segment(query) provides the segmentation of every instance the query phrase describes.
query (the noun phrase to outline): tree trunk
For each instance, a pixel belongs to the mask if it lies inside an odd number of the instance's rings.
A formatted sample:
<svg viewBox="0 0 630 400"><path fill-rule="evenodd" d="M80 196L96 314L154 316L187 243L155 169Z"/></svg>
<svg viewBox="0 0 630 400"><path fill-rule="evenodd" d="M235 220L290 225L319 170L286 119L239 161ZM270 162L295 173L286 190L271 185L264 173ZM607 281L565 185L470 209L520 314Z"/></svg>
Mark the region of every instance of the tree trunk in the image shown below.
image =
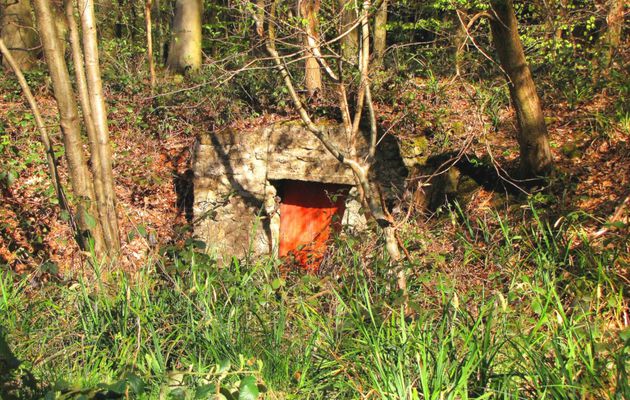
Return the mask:
<svg viewBox="0 0 630 400"><path fill-rule="evenodd" d="M152 8L152 0L145 0L145 15L147 47L147 56L149 68L151 93L155 91L156 80L153 51L152 24L151 10Z"/></svg>
<svg viewBox="0 0 630 400"><path fill-rule="evenodd" d="M14 60L21 70L28 70L33 66L36 60L35 50L39 44L37 32L34 27L31 12L31 5L29 0L0 0L0 37L11 52ZM8 68L9 64L7 60L3 59L3 65Z"/></svg>
<svg viewBox="0 0 630 400"><path fill-rule="evenodd" d="M607 24L607 29L604 40L604 47L603 62L604 60L603 68L608 68L612 63L613 57L616 51L619 47L621 43L622 34L624 22L624 12L625 2L622 0L609 0L609 8L606 20Z"/></svg>
<svg viewBox="0 0 630 400"><path fill-rule="evenodd" d="M54 1L52 5L52 9L58 34L57 36L62 53L65 56L67 48L67 44L68 26L66 20L65 13L62 6L62 2Z"/></svg>
<svg viewBox="0 0 630 400"><path fill-rule="evenodd" d="M373 59L373 63L376 67L380 67L382 64L384 55L386 48L386 42L387 32L386 28L388 17L388 0L383 0L375 15L374 22L374 41L373 48L374 54Z"/></svg>
<svg viewBox="0 0 630 400"><path fill-rule="evenodd" d="M524 51L518 34L516 17L514 11L512 0L492 0L491 5L495 17L491 20L492 37L502 67L507 76L512 100L515 108L519 129L518 140L520 148L520 159L522 174L531 177L545 174L552 166L552 160L547 133L547 129L538 94L529 68L526 61Z"/></svg>
<svg viewBox="0 0 630 400"><path fill-rule="evenodd" d="M175 72L183 73L196 70L200 68L202 61L201 45L202 37L201 30L202 0L176 0L175 13L172 29L172 33L167 62L167 67L171 70Z"/></svg>
<svg viewBox="0 0 630 400"><path fill-rule="evenodd" d="M466 28L464 25L464 21L468 19L464 13L457 10L455 10L447 17L453 25L451 31L452 52L453 62L455 69L455 76L462 76L463 63L466 50L466 43L468 38ZM460 16L462 17L460 22Z"/></svg>
<svg viewBox="0 0 630 400"><path fill-rule="evenodd" d="M48 65L54 93L60 116L60 123L71 184L77 204L77 224L79 229L77 240L82 248L89 248L88 238L93 239L95 254L100 258L103 254L104 248L102 228L99 222L92 179L85 160L82 147L78 111L73 92L69 74L60 45L54 14L51 7L50 0L34 0L35 13L46 60Z"/></svg>
<svg viewBox="0 0 630 400"><path fill-rule="evenodd" d="M344 59L353 62L357 61L359 45L358 27L354 27L341 39L342 54ZM339 0L340 9L341 31L340 33L343 34L349 30L357 21L356 2L355 0Z"/></svg>
<svg viewBox="0 0 630 400"><path fill-rule="evenodd" d="M321 72L319 63L313 53L313 44L318 45L319 36L318 29L318 13L320 6L320 0L300 0L299 4L300 16L306 20L305 34L304 37L305 48L307 48L305 66L305 86L310 97L322 90L322 83ZM310 39L311 45L308 44Z"/></svg>
<svg viewBox="0 0 630 400"><path fill-rule="evenodd" d="M109 222L107 198L105 192L104 180L100 166L103 165L99 148L99 143L97 131L94 123L87 81L85 73L83 53L81 49L81 43L77 26L74 15L74 8L73 4L74 0L64 0L67 23L69 28L71 48L76 80L77 90L90 147L91 168L93 177L93 184L96 197L98 213L103 229L104 237L108 249L113 250L117 248L111 244L115 241L112 237L112 229Z"/></svg>
<svg viewBox="0 0 630 400"><path fill-rule="evenodd" d="M94 170L99 169L102 182L102 189L104 196L105 210L101 210L104 237L109 250L116 252L120 247L120 239L116 206L116 199L112 169L112 160L107 119L107 114L102 86L99 59L96 25L94 15L94 0L78 0L81 18L83 38L83 45L87 85L89 96L89 103L96 136L100 164L93 166Z"/></svg>

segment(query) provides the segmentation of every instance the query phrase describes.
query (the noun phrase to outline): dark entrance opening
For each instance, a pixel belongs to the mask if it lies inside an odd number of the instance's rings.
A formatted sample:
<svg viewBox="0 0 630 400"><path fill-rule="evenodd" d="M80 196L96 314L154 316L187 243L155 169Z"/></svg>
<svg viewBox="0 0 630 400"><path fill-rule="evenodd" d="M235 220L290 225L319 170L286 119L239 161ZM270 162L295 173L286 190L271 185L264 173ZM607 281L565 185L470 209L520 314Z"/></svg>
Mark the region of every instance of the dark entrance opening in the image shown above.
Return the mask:
<svg viewBox="0 0 630 400"><path fill-rule="evenodd" d="M327 249L332 235L340 231L342 220L345 210L345 203L350 187L346 185L303 181L286 180L278 182L278 194L281 200L280 207L279 256L289 263L303 268L309 271L316 272L320 265Z"/></svg>

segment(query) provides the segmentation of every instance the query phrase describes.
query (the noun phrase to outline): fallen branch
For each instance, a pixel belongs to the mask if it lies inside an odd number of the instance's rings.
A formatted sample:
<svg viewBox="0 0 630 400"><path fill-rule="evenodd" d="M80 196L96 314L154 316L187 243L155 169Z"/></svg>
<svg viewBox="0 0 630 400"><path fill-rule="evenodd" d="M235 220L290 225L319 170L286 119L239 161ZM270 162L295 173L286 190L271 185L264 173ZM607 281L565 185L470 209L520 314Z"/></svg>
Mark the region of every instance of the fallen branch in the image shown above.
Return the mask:
<svg viewBox="0 0 630 400"><path fill-rule="evenodd" d="M615 223L619 222L627 224L628 222L628 217L627 215L624 217L626 210L630 204L630 196L626 196L624 200L617 206L611 217L607 220L606 225L596 232L590 235L593 240L604 235L609 232L611 228Z"/></svg>

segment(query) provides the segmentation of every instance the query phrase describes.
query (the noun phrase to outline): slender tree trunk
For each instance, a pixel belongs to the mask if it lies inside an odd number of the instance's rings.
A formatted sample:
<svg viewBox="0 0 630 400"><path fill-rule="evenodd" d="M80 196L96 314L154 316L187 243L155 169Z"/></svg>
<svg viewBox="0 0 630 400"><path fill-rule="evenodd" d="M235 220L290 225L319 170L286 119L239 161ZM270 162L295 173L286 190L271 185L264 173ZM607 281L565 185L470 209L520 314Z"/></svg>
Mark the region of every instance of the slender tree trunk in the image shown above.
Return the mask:
<svg viewBox="0 0 630 400"><path fill-rule="evenodd" d="M96 254L99 258L104 254L103 232L99 221L91 175L85 161L81 140L81 131L79 122L78 109L76 104L68 70L61 49L50 0L34 0L35 13L46 60L48 65L54 93L60 116L60 123L71 184L77 204L77 223L79 230L77 239L82 248L88 248L87 238L91 237L94 241L94 247Z"/></svg>
<svg viewBox="0 0 630 400"><path fill-rule="evenodd" d="M603 68L608 69L612 63L615 54L621 43L622 34L624 22L624 9L626 2L622 0L609 0L609 7L606 20L607 24L607 29L604 40Z"/></svg>
<svg viewBox="0 0 630 400"><path fill-rule="evenodd" d="M256 9L254 13L256 32L259 37L262 37L264 34L265 9L265 0L255 0L254 4L255 4Z"/></svg>
<svg viewBox="0 0 630 400"><path fill-rule="evenodd" d="M202 4L202 0L176 0L175 13L172 29L172 34L168 56L167 63L168 68L172 71L182 73L196 70L200 68L202 61L201 45L202 37L201 30Z"/></svg>
<svg viewBox="0 0 630 400"><path fill-rule="evenodd" d="M68 208L66 202L57 168L57 162L51 140L45 125L38 106L25 78L20 69L19 65L0 37L0 52L7 63L13 70L15 74L33 113L37 127L40 133L40 139L44 147L47 161L48 170L58 201L60 207L63 211Z"/></svg>
<svg viewBox="0 0 630 400"><path fill-rule="evenodd" d="M112 158L109 137L107 114L102 86L98 48L97 33L94 15L94 0L78 0L81 18L82 27L86 77L93 122L97 139L100 164L93 167L99 169L102 182L106 210L102 214L106 215L102 221L105 238L108 248L115 252L120 248L120 239L116 206L116 197L114 189L114 182L112 168Z"/></svg>
<svg viewBox="0 0 630 400"><path fill-rule="evenodd" d="M516 17L514 11L512 0L492 0L491 5L495 16L491 21L491 25L493 40L501 65L507 76L512 100L515 108L519 130L518 139L520 147L520 162L523 175L532 177L545 174L552 166L552 156L550 150L546 126L540 100L529 68L527 64L523 48L518 34Z"/></svg>
<svg viewBox="0 0 630 400"><path fill-rule="evenodd" d="M322 80L320 67L319 63L313 53L313 47L318 46L319 37L318 28L318 14L320 6L320 0L300 0L299 7L301 17L306 19L306 33L304 37L305 48L307 49L305 64L305 84L307 91L310 96L314 95L322 89Z"/></svg>
<svg viewBox="0 0 630 400"><path fill-rule="evenodd" d="M447 16L453 25L451 32L452 38L452 53L456 76L461 76L466 48L466 43L468 38L466 28L462 23L467 19L464 13L456 10ZM458 13L462 16L462 20L460 22L460 17Z"/></svg>
<svg viewBox="0 0 630 400"><path fill-rule="evenodd" d="M37 32L34 27L31 12L31 5L29 0L0 0L0 37L11 52L14 60L21 70L27 70L31 68L36 61L36 49L39 44ZM3 66L9 67L8 61L3 58Z"/></svg>
<svg viewBox="0 0 630 400"><path fill-rule="evenodd" d="M100 167L102 164L99 146L98 136L93 119L88 88L84 66L84 61L78 29L74 15L74 8L73 4L74 0L64 0L67 23L69 28L71 48L76 80L77 90L90 147L91 168L99 218L103 227L104 238L109 250L112 249L113 238L111 233L112 229L109 225L107 199L103 182L102 172Z"/></svg>
<svg viewBox="0 0 630 400"><path fill-rule="evenodd" d="M383 0L375 15L374 22L374 34L373 32L374 40L373 49L374 53L373 58L373 62L376 67L380 67L382 65L384 54L386 49L387 33L386 27L388 18L388 0Z"/></svg>
<svg viewBox="0 0 630 400"><path fill-rule="evenodd" d="M358 28L356 27L350 30L350 29L357 21L356 0L339 0L341 27L341 35L349 31L341 40L342 54L344 59L352 62L356 62L358 56L359 42Z"/></svg>
<svg viewBox="0 0 630 400"><path fill-rule="evenodd" d="M58 35L57 36L61 50L64 55L66 54L67 46L67 42L68 28L66 20L65 13L63 9L62 2L55 0L52 5L52 10L54 14Z"/></svg>
<svg viewBox="0 0 630 400"><path fill-rule="evenodd" d="M151 92L155 91L156 79L153 52L152 25L151 12L152 4L152 0L146 0L145 5L146 36L147 40L147 56L149 67Z"/></svg>

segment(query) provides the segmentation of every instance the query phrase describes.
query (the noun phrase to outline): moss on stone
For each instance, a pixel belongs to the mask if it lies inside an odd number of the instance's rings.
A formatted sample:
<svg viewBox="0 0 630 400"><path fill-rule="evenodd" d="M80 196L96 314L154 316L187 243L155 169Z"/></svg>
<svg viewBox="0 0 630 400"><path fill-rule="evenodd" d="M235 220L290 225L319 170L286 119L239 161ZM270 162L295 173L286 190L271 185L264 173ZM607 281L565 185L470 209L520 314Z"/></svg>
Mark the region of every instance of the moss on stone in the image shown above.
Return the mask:
<svg viewBox="0 0 630 400"><path fill-rule="evenodd" d="M452 127L453 133L457 135L463 135L465 132L465 127L463 122L461 121L455 121L454 123L453 121Z"/></svg>
<svg viewBox="0 0 630 400"><path fill-rule="evenodd" d="M423 166L427 164L429 141L425 136L419 136L409 140L403 140L400 147L401 155L405 163L408 167Z"/></svg>
<svg viewBox="0 0 630 400"><path fill-rule="evenodd" d="M459 179L459 183L457 187L457 193L456 198L460 204L467 204L472 198L475 192L479 190L480 186L474 179L468 176L464 175Z"/></svg>

